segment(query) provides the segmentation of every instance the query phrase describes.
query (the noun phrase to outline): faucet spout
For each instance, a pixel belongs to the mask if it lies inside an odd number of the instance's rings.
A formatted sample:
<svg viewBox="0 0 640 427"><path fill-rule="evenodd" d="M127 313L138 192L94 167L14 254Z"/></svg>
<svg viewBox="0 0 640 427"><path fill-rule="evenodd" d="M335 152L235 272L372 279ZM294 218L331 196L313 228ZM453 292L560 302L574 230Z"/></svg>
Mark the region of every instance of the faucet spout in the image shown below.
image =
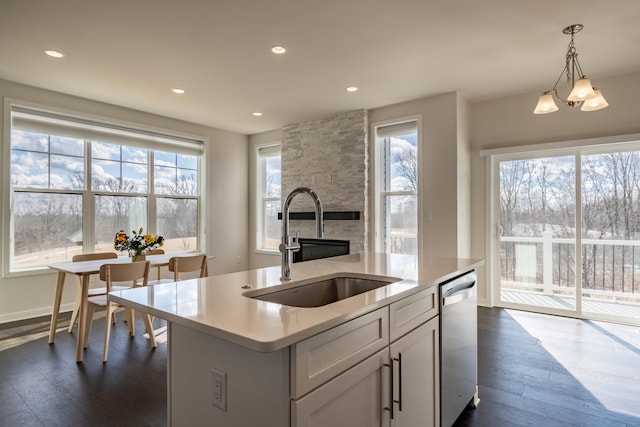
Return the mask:
<svg viewBox="0 0 640 427"><path fill-rule="evenodd" d="M306 194L310 196L314 203L315 207L316 233L318 238L323 238L323 210L321 201L314 191L306 187L298 187L289 193L283 204L282 211L282 240L279 249L282 254L281 276L281 280L291 280L291 266L293 258L293 252L297 252L300 248L300 246L296 239L291 239L289 228L289 212L290 206L294 198L299 194Z"/></svg>

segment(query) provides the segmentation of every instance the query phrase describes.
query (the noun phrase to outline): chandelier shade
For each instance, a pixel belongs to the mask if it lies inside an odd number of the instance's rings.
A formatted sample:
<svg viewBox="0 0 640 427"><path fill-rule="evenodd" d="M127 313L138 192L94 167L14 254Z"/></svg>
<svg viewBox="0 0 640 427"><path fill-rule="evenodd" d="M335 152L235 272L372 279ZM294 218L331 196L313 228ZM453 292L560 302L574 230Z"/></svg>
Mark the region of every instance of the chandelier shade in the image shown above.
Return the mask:
<svg viewBox="0 0 640 427"><path fill-rule="evenodd" d="M605 108L609 105L602 94L600 90L594 88L595 95L597 95L593 98L586 100L581 107L581 111L596 111Z"/></svg>
<svg viewBox="0 0 640 427"><path fill-rule="evenodd" d="M575 34L583 29L583 25L579 24L574 24L563 29L563 33L571 36L571 40L568 46L565 58L565 66L555 84L551 90L546 91L539 97L538 102L533 112L535 114L546 114L554 112L558 110L554 97L568 107L575 108L580 106L581 111L596 111L607 107L608 104L601 92L593 87L592 83L584 74L578 60L578 56L574 42ZM565 77L566 85L571 91L565 100L558 93L558 86L563 77Z"/></svg>
<svg viewBox="0 0 640 427"><path fill-rule="evenodd" d="M534 114L544 114L554 112L558 110L558 108L551 94L547 93L540 96L538 103L534 111Z"/></svg>
<svg viewBox="0 0 640 427"><path fill-rule="evenodd" d="M578 102L590 99L596 96L590 80L583 77L576 82L572 90L567 99L570 101Z"/></svg>

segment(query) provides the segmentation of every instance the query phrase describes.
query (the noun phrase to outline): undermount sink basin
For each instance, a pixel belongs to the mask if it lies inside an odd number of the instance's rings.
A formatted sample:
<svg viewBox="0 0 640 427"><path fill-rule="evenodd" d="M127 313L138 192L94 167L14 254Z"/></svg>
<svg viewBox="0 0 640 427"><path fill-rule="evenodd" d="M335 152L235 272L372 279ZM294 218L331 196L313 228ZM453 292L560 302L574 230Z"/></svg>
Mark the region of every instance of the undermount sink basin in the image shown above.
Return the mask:
<svg viewBox="0 0 640 427"><path fill-rule="evenodd" d="M318 307L333 303L356 295L376 289L401 280L397 278L379 277L375 279L359 277L351 277L344 275L338 275L338 276L326 278L280 290L259 294L254 294L250 293L245 295L252 298L284 305L298 307Z"/></svg>

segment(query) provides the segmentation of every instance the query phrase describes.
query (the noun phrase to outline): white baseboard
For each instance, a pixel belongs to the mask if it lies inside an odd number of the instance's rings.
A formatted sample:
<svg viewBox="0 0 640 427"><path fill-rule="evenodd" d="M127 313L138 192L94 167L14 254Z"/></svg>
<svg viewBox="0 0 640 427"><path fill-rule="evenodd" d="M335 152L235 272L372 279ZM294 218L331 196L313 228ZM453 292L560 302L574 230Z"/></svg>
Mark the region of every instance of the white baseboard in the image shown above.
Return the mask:
<svg viewBox="0 0 640 427"><path fill-rule="evenodd" d="M42 307L40 308L16 312L0 314L0 324L45 316L50 316L52 313L52 307ZM74 303L69 303L60 306L60 313L68 312L73 310Z"/></svg>
<svg viewBox="0 0 640 427"><path fill-rule="evenodd" d="M489 307L493 307L487 302L486 298L478 298L477 303L478 306Z"/></svg>

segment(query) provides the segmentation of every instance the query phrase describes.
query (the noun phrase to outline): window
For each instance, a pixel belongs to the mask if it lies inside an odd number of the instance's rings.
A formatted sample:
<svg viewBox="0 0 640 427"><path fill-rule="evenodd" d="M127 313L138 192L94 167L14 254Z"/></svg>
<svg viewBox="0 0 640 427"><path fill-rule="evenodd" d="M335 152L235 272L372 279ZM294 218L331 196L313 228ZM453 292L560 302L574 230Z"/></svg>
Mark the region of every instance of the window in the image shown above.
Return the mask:
<svg viewBox="0 0 640 427"><path fill-rule="evenodd" d="M376 147L376 250L391 253L417 254L418 250L417 228L418 146L417 121L413 120L404 122L375 127Z"/></svg>
<svg viewBox="0 0 640 427"><path fill-rule="evenodd" d="M277 251L281 237L281 225L278 219L278 213L281 207L281 163L280 144L273 145L258 147L258 181L257 185L259 202L257 212L257 249L267 251Z"/></svg>
<svg viewBox="0 0 640 427"><path fill-rule="evenodd" d="M164 250L181 251L199 250L200 162L204 144L200 141L98 122L87 119L11 104L10 157L7 161L10 171L9 227L6 231L9 236L6 264L10 271L32 270L54 262L71 260L72 256L79 253L113 251L113 239L115 232L121 229L128 231L142 227L145 231L165 236Z"/></svg>

